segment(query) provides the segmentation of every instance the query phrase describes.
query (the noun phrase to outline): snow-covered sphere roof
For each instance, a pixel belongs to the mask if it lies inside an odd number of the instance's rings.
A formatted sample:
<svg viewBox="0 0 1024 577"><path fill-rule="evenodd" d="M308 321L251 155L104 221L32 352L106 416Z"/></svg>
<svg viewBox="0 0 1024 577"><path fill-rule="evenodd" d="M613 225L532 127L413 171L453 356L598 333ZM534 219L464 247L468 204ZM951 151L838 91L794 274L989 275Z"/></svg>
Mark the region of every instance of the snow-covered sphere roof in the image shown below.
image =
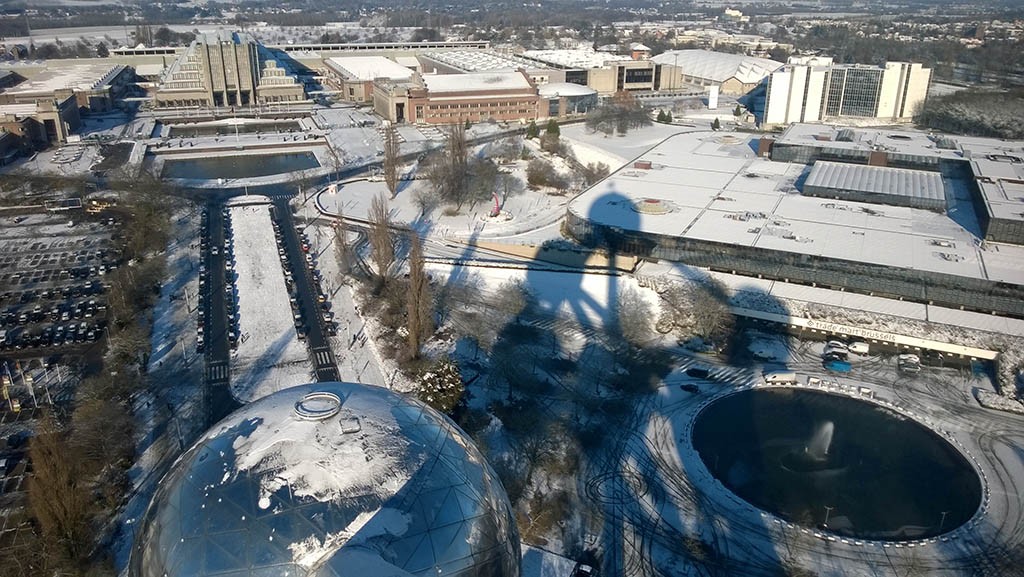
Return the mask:
<svg viewBox="0 0 1024 577"><path fill-rule="evenodd" d="M520 558L519 538L506 494L496 476L471 441L452 421L420 402L377 387L333 381L285 389L247 405L215 426L177 461L159 486L137 533L130 566L131 577L244 576L386 577L416 575L472 577L518 577Z"/></svg>

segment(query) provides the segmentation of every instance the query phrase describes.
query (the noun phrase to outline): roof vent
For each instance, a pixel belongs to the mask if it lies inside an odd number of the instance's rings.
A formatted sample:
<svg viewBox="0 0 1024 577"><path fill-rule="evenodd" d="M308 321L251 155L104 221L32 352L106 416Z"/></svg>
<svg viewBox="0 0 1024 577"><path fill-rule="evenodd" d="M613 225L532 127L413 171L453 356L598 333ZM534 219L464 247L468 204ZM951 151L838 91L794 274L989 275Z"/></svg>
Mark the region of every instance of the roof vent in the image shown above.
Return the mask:
<svg viewBox="0 0 1024 577"><path fill-rule="evenodd" d="M307 394L294 404L294 413L302 420L323 420L331 417L335 415L340 411L342 404L341 398L337 395L329 392L320 391Z"/></svg>

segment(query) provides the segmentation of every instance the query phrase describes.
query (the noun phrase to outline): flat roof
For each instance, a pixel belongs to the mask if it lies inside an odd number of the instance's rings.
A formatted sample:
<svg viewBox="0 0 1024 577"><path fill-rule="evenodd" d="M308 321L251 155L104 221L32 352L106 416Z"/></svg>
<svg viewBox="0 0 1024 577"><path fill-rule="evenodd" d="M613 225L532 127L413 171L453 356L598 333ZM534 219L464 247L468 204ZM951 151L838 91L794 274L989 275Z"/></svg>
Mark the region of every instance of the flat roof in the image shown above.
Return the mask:
<svg viewBox="0 0 1024 577"><path fill-rule="evenodd" d="M37 108L35 103L27 103L23 104L6 104L0 105L0 115L31 116L35 114Z"/></svg>
<svg viewBox="0 0 1024 577"><path fill-rule="evenodd" d="M19 84L6 90L5 93L11 95L51 94L55 91L70 88L76 90L90 90L101 87L109 83L125 66L105 62L101 63L66 64L48 65L47 69Z"/></svg>
<svg viewBox="0 0 1024 577"><path fill-rule="evenodd" d="M137 74L142 77L151 76L159 76L163 74L165 67L163 64L156 63L154 64L140 64L135 67Z"/></svg>
<svg viewBox="0 0 1024 577"><path fill-rule="evenodd" d="M804 185L841 191L846 190L872 194L902 196L944 202L946 198L941 174L936 172L862 165L823 161L818 160L813 166Z"/></svg>
<svg viewBox="0 0 1024 577"><path fill-rule="evenodd" d="M582 49L572 50L528 50L523 52L523 56L533 60L561 67L590 69L595 68L601 68L612 62L633 61L629 56L619 55Z"/></svg>
<svg viewBox="0 0 1024 577"><path fill-rule="evenodd" d="M1017 192L1024 181L1024 142L989 138L943 135L907 130L839 127L813 124L792 124L776 141L776 145L782 144L826 147L840 150L877 151L940 160L969 162L971 171L978 182L982 197L994 217L1010 220L1024 220L1024 196Z"/></svg>
<svg viewBox="0 0 1024 577"><path fill-rule="evenodd" d="M1024 183L1000 180L995 182L981 182L979 185L985 202L991 215L995 218L1003 220L1012 220L1017 221L1024 220Z"/></svg>
<svg viewBox="0 0 1024 577"><path fill-rule="evenodd" d="M1024 284L1024 246L983 244L972 232L946 215L928 210L851 201L841 201L800 195L795 183L811 170L804 164L776 162L756 156L756 136L710 132L696 132L673 135L638 158L652 162L652 169L646 170L627 165L569 202L572 213L599 223L643 232L764 249L1019 284ZM671 210L662 215L639 212L633 207L647 199L661 200Z"/></svg>
<svg viewBox="0 0 1024 577"><path fill-rule="evenodd" d="M990 155L998 156L1005 155L1024 157L1024 141L1013 141L988 138L944 135L909 130L878 128L859 128L818 124L797 123L790 126L776 139L776 144L787 144L825 147L850 150L870 151L874 150L902 154L958 160L984 160ZM983 167L990 166L982 162ZM846 140L839 140L841 135Z"/></svg>
<svg viewBox="0 0 1024 577"><path fill-rule="evenodd" d="M436 75L422 75L422 81L429 92L435 94L449 92L487 91L488 90L524 90L536 94L536 88L531 85L528 78L519 72L494 72Z"/></svg>
<svg viewBox="0 0 1024 577"><path fill-rule="evenodd" d="M465 72L494 71L513 71L521 68L544 69L550 68L542 63L529 60L513 55L500 54L492 51L478 50L449 50L425 52L422 56L431 60L456 68Z"/></svg>
<svg viewBox="0 0 1024 577"><path fill-rule="evenodd" d="M408 79L413 75L413 71L407 67L382 56L352 56L348 57L336 57L325 60L327 65L350 80L371 81L377 78L386 78L399 80Z"/></svg>

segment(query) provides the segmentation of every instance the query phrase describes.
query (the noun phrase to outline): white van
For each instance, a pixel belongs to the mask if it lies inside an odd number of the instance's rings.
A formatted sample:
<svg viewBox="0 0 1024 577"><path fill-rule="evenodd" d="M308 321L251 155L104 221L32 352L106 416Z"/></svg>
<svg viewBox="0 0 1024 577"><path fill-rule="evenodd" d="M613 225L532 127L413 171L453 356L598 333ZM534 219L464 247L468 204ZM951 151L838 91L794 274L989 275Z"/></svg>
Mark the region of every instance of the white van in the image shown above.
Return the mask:
<svg viewBox="0 0 1024 577"><path fill-rule="evenodd" d="M787 371L776 371L772 372L764 373L763 377L765 382L768 384L793 384L797 383L797 376L795 372Z"/></svg>
<svg viewBox="0 0 1024 577"><path fill-rule="evenodd" d="M864 342L854 342L849 344L849 352L855 354L864 356L869 354L870 347L868 343Z"/></svg>

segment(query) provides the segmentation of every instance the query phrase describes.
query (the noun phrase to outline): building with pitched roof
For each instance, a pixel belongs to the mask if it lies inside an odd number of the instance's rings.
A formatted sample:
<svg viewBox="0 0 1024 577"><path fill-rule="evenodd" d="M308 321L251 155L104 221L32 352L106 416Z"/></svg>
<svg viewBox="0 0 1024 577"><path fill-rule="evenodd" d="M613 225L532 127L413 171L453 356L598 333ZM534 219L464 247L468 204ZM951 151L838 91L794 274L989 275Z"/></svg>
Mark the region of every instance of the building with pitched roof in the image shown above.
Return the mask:
<svg viewBox="0 0 1024 577"><path fill-rule="evenodd" d="M752 90L774 71L783 66L782 62L769 59L736 54L694 49L668 51L651 58L653 62L662 65L670 65L677 69L682 83L706 86L718 86L723 94L744 94Z"/></svg>

